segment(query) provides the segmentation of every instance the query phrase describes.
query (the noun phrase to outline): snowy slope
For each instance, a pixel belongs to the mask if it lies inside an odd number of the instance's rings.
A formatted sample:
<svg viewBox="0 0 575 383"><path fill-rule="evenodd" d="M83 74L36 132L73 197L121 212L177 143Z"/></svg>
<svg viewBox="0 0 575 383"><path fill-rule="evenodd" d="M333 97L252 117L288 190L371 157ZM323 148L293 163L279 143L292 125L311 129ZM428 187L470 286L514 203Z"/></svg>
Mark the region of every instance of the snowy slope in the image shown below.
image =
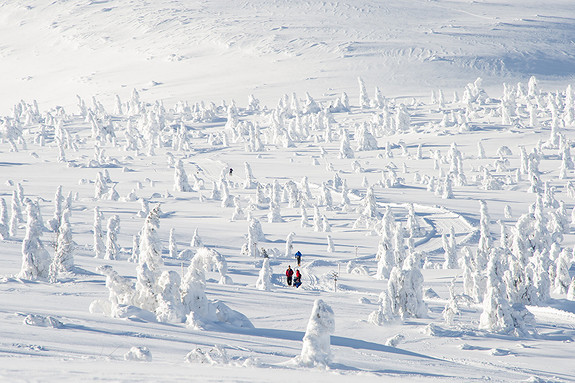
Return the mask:
<svg viewBox="0 0 575 383"><path fill-rule="evenodd" d="M527 334L501 334L479 329L482 304L465 300L462 269L444 269L443 235L454 229L459 259L466 245L475 250L479 240L479 199L488 203L494 247L501 243L499 219L510 227L537 201L528 175L515 175L522 164L520 148L541 150L541 179L550 183L569 214L574 209L572 168L562 175L559 146L550 145L554 114L547 101L560 103L563 135L571 148L574 124L568 122L565 90L573 74L573 11L569 1L536 2L430 1L343 2L267 1L243 2L127 2L119 1L12 1L0 4L0 193L9 206L19 183L26 197L38 202L45 222L52 218L56 188L62 184L64 196L72 192L71 218L75 268L54 281L19 279L26 224L21 222L15 235L0 241L0 380L8 382L146 381L315 382L382 381L575 381L575 370L571 362L575 327L575 302L554 291L549 300L527 309L534 315ZM106 278L98 267L109 265L131 282L137 281L136 263L129 262L134 237L144 226L140 202L127 198L131 191L162 209L159 232L165 269L184 275L191 260L171 257L168 250L169 231L174 228L179 251L189 249L196 227L204 244L225 256L232 284L219 284L220 275L212 268L206 270L206 296L246 315L254 329L214 322L199 330L182 323L160 323L152 312L135 309L120 319L89 311L93 300L107 300ZM373 185L378 212L388 208L405 227L410 202L423 231L414 241L415 250L426 255L423 289L437 292L424 294L427 315L394 320L379 327L367 321L388 281L376 278L379 227L357 227L368 185ZM212 197L212 188L231 167L234 174L225 176L231 195L238 197L242 208L260 220L266 237L257 244L268 251L273 272L271 292L255 289L262 260L242 253L249 222L232 218L235 209ZM296 364L312 307L319 297L334 310L335 330L331 337L332 362L325 368L310 368ZM280 202L282 222L268 222L269 204L255 203L256 189L244 189L245 161L251 165L255 179L270 191L275 180L282 186L308 177L312 196L306 206L309 226L302 229L300 208ZM116 261L93 257L93 207L99 207L106 219L119 215L121 256ZM404 102L412 122L406 132L377 131L384 108L360 106L357 76L364 79L371 97L376 86L382 89L388 111L394 116ZM538 126L530 126L528 106L535 98L517 97L510 121L501 121L502 81L526 84L532 74L539 79ZM332 112L330 140L321 113L293 116L280 97L291 92L303 109L306 91L326 108L344 92L350 95L351 110ZM442 179L451 170L447 155L453 142L462 153L467 185L453 185L454 199L444 199L416 177ZM249 151L249 132L235 138L223 99L228 107L235 99L239 124L254 123L261 128L262 151ZM285 240L294 231L294 250L303 251L301 289L287 288L283 275L288 265L296 267L292 254L285 255ZM490 98L481 102L451 102L453 90L464 96L464 86L480 76ZM194 177L204 182L199 191L175 191L173 158L182 160L191 185ZM106 171L121 199L94 198L96 174ZM274 116L284 104L285 126L296 140L289 148L274 136ZM117 140L106 140L93 128L76 95L91 109L101 129L111 120ZM166 119L160 147L150 146L150 110ZM358 151L361 124L373 124L378 150ZM450 325L443 318L453 280L461 311ZM331 232L313 230L313 215L316 202L331 225ZM131 347L148 347L152 361L124 360ZM197 348L215 357L213 363L186 362L186 355ZM340 158L340 139L347 130L356 159ZM143 134L135 149L126 149L128 126ZM334 175L348 182L350 205L342 208L343 197ZM190 148L174 148L178 128L184 126ZM9 119L21 129L22 137L11 143L6 123ZM46 229L41 240L53 256L55 233ZM560 246L571 251L575 241L572 224ZM250 93L260 100L262 109L250 112L247 103ZM430 92L444 89L445 104L429 100ZM326 187L333 194L333 209L320 202ZM485 188L485 168L502 188ZM393 172L401 179L391 187L382 186ZM14 104L29 110L12 119ZM332 237L336 252L327 252L328 234ZM497 153L504 144L513 152L502 157ZM114 95L120 95L122 111L115 110ZM58 138L58 118L68 135ZM142 103L136 104L132 89L138 89ZM478 156L478 141L485 147L485 157ZM466 115L468 124L452 121ZM504 214L506 204L512 209L511 218ZM186 112L179 100L190 102ZM225 132L228 143L217 142ZM69 144L59 150L58 139ZM332 273L339 272L336 289ZM557 96L544 91L559 88Z"/></svg>
<svg viewBox="0 0 575 383"><path fill-rule="evenodd" d="M282 93L312 91L317 97L354 88L357 75L393 96L428 95L431 89L453 90L479 76L484 77L489 90L504 82L526 81L532 74L555 81L573 76L573 33L572 5L570 1L524 1L520 4L504 1L349 1L327 2L257 0L231 4L225 1L181 1L127 2L119 1L68 1L4 2L0 9L0 83L11 92L2 92L2 104L10 106L14 100L35 98L45 105L73 105L75 94L100 96L109 101L115 93L127 96L132 88L146 89L152 99L197 101L244 100L251 92L271 105Z"/></svg>

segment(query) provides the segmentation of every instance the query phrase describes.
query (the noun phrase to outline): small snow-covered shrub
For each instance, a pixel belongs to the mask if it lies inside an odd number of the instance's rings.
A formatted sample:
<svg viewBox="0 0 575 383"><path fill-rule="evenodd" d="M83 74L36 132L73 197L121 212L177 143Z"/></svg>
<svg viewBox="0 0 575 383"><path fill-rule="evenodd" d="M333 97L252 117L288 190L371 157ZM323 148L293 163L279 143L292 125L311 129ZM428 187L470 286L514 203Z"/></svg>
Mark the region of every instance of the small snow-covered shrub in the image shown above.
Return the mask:
<svg viewBox="0 0 575 383"><path fill-rule="evenodd" d="M133 346L125 355L124 353L124 359L128 361L140 361L151 362L152 360L152 355L150 350L146 347L137 347Z"/></svg>

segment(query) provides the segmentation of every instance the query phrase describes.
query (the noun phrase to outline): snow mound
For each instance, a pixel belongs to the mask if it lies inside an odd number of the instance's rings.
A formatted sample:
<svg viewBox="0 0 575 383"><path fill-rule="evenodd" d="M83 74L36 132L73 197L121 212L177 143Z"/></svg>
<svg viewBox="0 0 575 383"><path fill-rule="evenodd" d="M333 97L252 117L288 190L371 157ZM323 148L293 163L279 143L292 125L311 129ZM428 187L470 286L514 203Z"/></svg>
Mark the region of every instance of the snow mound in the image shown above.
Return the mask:
<svg viewBox="0 0 575 383"><path fill-rule="evenodd" d="M435 324L431 323L423 329L423 333L430 336L439 337L459 337L463 335L463 332L461 331L445 329Z"/></svg>
<svg viewBox="0 0 575 383"><path fill-rule="evenodd" d="M205 351L199 347L189 352L185 357L185 361L189 363L196 363L203 364L220 365L229 364L229 358L227 354L226 350L218 346L215 346L209 350Z"/></svg>
<svg viewBox="0 0 575 383"><path fill-rule="evenodd" d="M27 325L40 327L63 328L64 324L56 318L50 316L46 316L35 314L29 314L24 319L23 323Z"/></svg>
<svg viewBox="0 0 575 383"><path fill-rule="evenodd" d="M491 355L496 356L506 356L514 354L511 351L503 349L495 348L490 350Z"/></svg>
<svg viewBox="0 0 575 383"><path fill-rule="evenodd" d="M405 339L405 336L401 334L398 334L386 340L385 345L391 347L395 347L401 342Z"/></svg>
<svg viewBox="0 0 575 383"><path fill-rule="evenodd" d="M305 264L304 263L304 268L323 267L331 267L335 266L335 263L333 262L321 260L317 260L317 259Z"/></svg>
<svg viewBox="0 0 575 383"><path fill-rule="evenodd" d="M124 359L128 361L140 361L151 362L152 360L152 355L150 351L147 347L137 347L133 346L124 356Z"/></svg>
<svg viewBox="0 0 575 383"><path fill-rule="evenodd" d="M438 299L440 298L438 294L431 288L427 288L429 289L424 290L424 294L425 298L430 299Z"/></svg>
<svg viewBox="0 0 575 383"><path fill-rule="evenodd" d="M218 321L229 324L235 327L250 328L254 328L254 327L250 320L243 314L228 307L227 305L220 301L217 300L212 303L216 310L216 316Z"/></svg>

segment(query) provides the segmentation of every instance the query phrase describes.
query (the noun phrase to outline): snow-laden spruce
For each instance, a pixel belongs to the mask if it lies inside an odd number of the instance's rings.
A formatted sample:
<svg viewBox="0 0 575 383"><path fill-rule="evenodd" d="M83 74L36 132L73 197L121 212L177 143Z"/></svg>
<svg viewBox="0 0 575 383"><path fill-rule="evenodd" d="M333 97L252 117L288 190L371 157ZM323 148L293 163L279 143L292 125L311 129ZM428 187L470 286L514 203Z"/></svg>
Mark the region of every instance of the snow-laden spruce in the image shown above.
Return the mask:
<svg viewBox="0 0 575 383"><path fill-rule="evenodd" d="M5 240L9 238L9 219L6 202L4 198L0 198L0 239Z"/></svg>
<svg viewBox="0 0 575 383"><path fill-rule="evenodd" d="M179 158L174 168L174 188L173 186L174 191L183 192L189 192L193 191L192 187L188 184L188 178L183 165L183 161Z"/></svg>
<svg viewBox="0 0 575 383"><path fill-rule="evenodd" d="M106 250L105 254L104 259L108 260L112 260L119 259L120 253L120 246L118 242L118 237L120 230L120 218L117 214L109 218L107 226L106 245Z"/></svg>
<svg viewBox="0 0 575 383"><path fill-rule="evenodd" d="M93 243L94 257L99 258L103 258L105 254L106 248L105 249L104 233L102 229L102 225L103 215L98 206L97 205L94 209L93 237Z"/></svg>
<svg viewBox="0 0 575 383"><path fill-rule="evenodd" d="M227 273L227 265L222 255L212 249L200 248L196 253L189 266L181 284L182 300L187 315L186 320L187 325L198 330L204 328L213 322L225 322L240 327L253 327L250 321L242 314L227 307L223 302L219 301L213 302L209 301L205 293L205 270L214 265L220 271L220 283L232 283Z"/></svg>
<svg viewBox="0 0 575 383"><path fill-rule="evenodd" d="M271 278L272 280L273 272L270 264L270 260L267 256L263 260L262 266L259 272L258 278L256 282L256 289L261 290L270 291L272 287Z"/></svg>
<svg viewBox="0 0 575 383"><path fill-rule="evenodd" d="M494 248L490 255L490 260L487 269L487 290L483 302L483 311L480 317L479 329L499 333L514 333L517 335L527 333L527 326L533 317L522 304L517 303L513 305L508 301L505 282L503 282L504 274L504 269L501 262L502 254L500 249Z"/></svg>
<svg viewBox="0 0 575 383"><path fill-rule="evenodd" d="M48 252L45 248L40 238L44 227L40 215L39 209L37 204L29 199L26 199L26 206L27 220L26 229L26 233L22 243L22 262L21 269L18 275L19 278L31 280L48 279L50 267L51 262L51 258Z"/></svg>
<svg viewBox="0 0 575 383"><path fill-rule="evenodd" d="M295 358L295 362L300 365L308 367L312 367L327 368L331 360L331 335L335 330L335 318L332 308L321 299L316 299L314 303L303 340L303 344L301 354Z"/></svg>
<svg viewBox="0 0 575 383"><path fill-rule="evenodd" d="M58 277L58 274L72 271L74 267L74 253L75 245L72 236L72 228L70 222L70 214L67 208L61 215L55 247L54 257L50 266L50 277L51 281L56 281Z"/></svg>
<svg viewBox="0 0 575 383"><path fill-rule="evenodd" d="M423 276L419 267L420 262L418 253L408 255L402 267L395 266L392 270L388 281L387 294L390 300L391 307L391 311L395 316L403 318L414 317L418 318L425 317L427 313L427 308L423 300Z"/></svg>

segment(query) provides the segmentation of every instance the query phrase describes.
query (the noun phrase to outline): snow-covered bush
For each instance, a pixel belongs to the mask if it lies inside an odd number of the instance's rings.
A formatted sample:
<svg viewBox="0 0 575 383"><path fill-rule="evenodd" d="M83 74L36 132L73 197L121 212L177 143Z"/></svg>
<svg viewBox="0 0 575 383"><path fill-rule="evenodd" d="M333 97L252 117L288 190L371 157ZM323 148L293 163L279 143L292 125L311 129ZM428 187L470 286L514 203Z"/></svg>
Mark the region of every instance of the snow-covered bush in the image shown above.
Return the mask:
<svg viewBox="0 0 575 383"><path fill-rule="evenodd" d="M146 347L133 347L125 354L124 355L124 359L127 361L140 361L151 362L152 360L152 355L150 350Z"/></svg>

